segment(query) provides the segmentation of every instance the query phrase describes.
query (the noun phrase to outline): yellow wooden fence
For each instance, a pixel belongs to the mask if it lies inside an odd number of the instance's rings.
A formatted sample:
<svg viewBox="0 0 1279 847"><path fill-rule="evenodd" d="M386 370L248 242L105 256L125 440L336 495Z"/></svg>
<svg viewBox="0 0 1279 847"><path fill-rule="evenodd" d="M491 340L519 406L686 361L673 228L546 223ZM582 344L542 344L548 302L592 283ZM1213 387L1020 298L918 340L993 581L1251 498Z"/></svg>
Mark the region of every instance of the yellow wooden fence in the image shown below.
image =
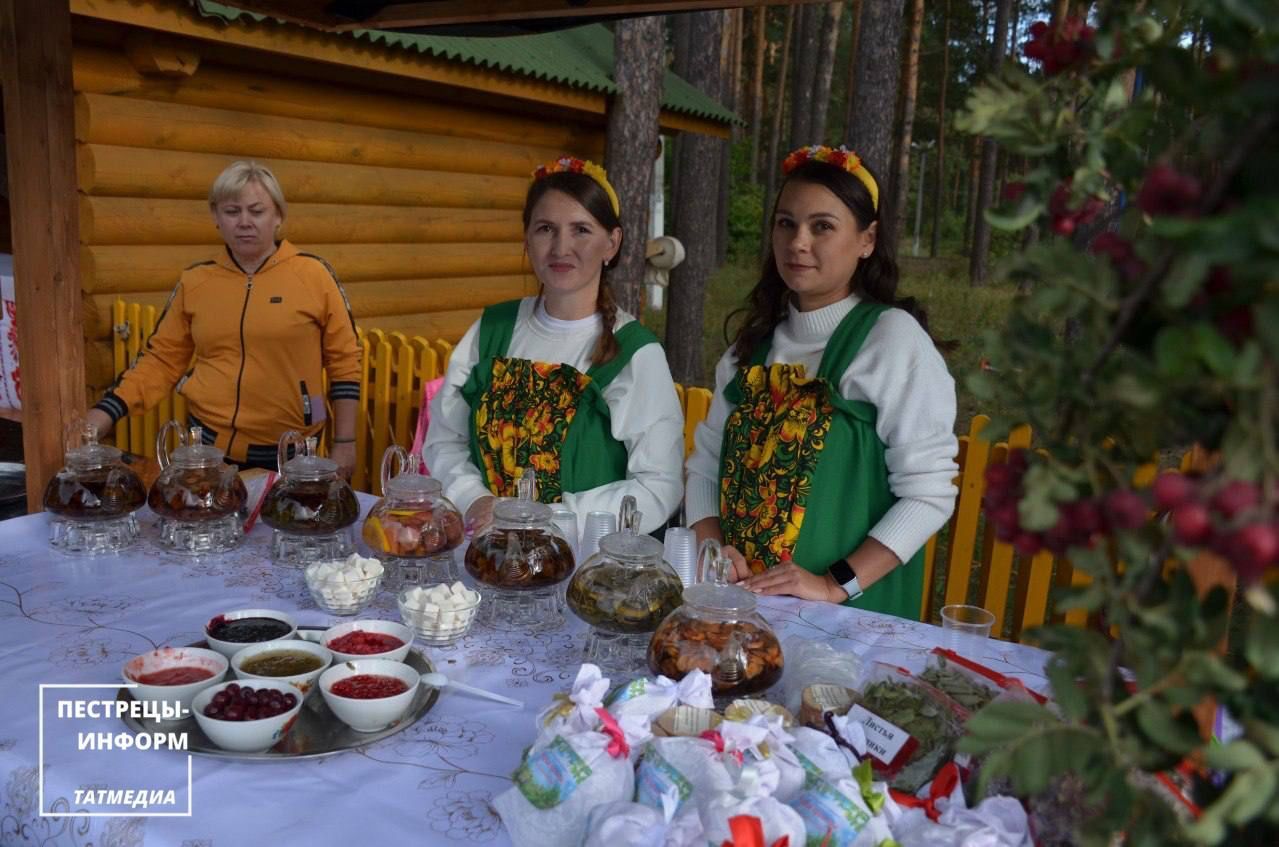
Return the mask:
<svg viewBox="0 0 1279 847"><path fill-rule="evenodd" d="M980 414L972 420L969 433L959 438L958 500L948 526L928 540L925 557L925 592L919 619L934 620L939 610L935 597L946 603L973 603L995 614L994 634L1019 641L1027 629L1057 618L1051 604L1054 587L1086 585L1089 577L1074 571L1069 562L1045 551L1028 558L1017 555L1011 545L998 540L983 519L981 509L987 467L1005 462L1011 449L1031 447L1032 433L1028 427L1017 428L1006 441L993 444L981 436L990 419ZM447 342L369 328L358 332L363 354L359 414L356 429L357 465L351 482L358 489L380 495L379 469L383 452L392 443L407 448L413 443L423 384L443 374L454 346ZM156 324L156 309L117 301L114 308L115 325L114 364L117 375L133 360ZM158 424L172 417L185 421L185 402L176 393L147 414L121 419L115 433L117 447L152 457ZM708 414L712 393L704 388L676 386L685 416L685 454L692 451L694 429ZM1194 450L1183 456L1182 470L1203 464L1203 455ZM1089 623L1084 613L1072 612L1063 617L1067 623L1082 626ZM1154 476L1153 466L1144 470L1140 483L1148 483Z"/></svg>

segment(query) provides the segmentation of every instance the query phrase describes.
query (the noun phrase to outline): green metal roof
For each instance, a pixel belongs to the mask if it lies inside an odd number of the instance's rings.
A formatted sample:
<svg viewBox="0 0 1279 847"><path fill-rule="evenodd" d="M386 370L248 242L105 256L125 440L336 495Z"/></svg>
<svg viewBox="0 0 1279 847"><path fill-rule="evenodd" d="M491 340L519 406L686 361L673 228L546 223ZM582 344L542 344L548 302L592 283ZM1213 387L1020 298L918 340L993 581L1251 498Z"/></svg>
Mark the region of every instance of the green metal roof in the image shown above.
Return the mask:
<svg viewBox="0 0 1279 847"><path fill-rule="evenodd" d="M355 30L343 35L395 50L414 51L423 55L496 70L605 94L615 94L618 89L611 76L613 65L613 35L602 23L547 33L485 38L423 35L381 30ZM737 116L672 72L665 73L662 109L723 123L741 123ZM195 8L202 15L229 22L251 20L257 23L267 22L267 16L249 12L212 0L197 0Z"/></svg>

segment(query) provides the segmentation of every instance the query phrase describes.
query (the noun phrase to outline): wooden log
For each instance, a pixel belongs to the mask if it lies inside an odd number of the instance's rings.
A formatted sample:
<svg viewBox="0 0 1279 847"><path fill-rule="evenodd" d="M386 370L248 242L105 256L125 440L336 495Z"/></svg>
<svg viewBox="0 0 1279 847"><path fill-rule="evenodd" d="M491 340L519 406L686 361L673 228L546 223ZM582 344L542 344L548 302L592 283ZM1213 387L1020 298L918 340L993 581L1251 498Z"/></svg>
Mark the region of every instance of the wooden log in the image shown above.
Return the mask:
<svg viewBox="0 0 1279 847"><path fill-rule="evenodd" d="M415 206L434 206L521 210L530 180L525 178L275 159L261 159L274 171L288 200L297 202ZM212 181L236 158L224 155L154 150L107 145L80 144L77 157L80 190L93 195L205 199Z"/></svg>
<svg viewBox="0 0 1279 847"><path fill-rule="evenodd" d="M246 158L282 159L511 176L528 180L534 168L563 154L556 148L452 137L437 134L357 126L342 123L247 113L238 109L218 109L83 92L76 97L77 140L90 143L180 151L222 154Z"/></svg>
<svg viewBox="0 0 1279 847"><path fill-rule="evenodd" d="M290 203L282 235L296 243L400 243L519 242L524 235L518 210ZM222 242L205 200L134 197L80 197L80 227L82 243L99 245L158 244L182 245L197 244L215 247Z"/></svg>
<svg viewBox="0 0 1279 847"><path fill-rule="evenodd" d="M559 121L543 121L492 110L353 87L338 87L222 66L205 60L194 75L177 86L170 80L148 78L133 68L122 54L110 49L77 45L73 61L75 91L117 94L153 100L217 108L229 108L258 114L300 118L504 142L519 139L525 143L569 152L592 146L603 149L602 126L588 133L581 127Z"/></svg>
<svg viewBox="0 0 1279 847"><path fill-rule="evenodd" d="M325 258L344 283L366 280L425 279L521 274L525 267L522 244L516 243L464 244L334 244L298 245L301 250ZM81 249L83 291L92 294L117 294L125 292L168 292L176 283L183 269L193 263L214 256L222 248L197 245L129 246L92 245Z"/></svg>
<svg viewBox="0 0 1279 847"><path fill-rule="evenodd" d="M70 13L66 4L41 0L0 0L0 84L3 94L9 200L14 211L12 219L15 295L22 321L17 345L23 376L23 450L26 466L28 511L42 511L43 485L63 466L68 426L83 414L86 402L79 267L72 90Z"/></svg>

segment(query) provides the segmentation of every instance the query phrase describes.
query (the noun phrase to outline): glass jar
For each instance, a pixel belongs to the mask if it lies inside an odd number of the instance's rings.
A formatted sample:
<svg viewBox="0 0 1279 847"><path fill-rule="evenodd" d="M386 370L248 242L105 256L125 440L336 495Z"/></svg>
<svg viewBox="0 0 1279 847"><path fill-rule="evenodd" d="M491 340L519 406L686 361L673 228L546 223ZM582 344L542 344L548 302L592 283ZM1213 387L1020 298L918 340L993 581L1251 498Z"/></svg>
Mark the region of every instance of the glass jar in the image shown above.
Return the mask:
<svg viewBox="0 0 1279 847"><path fill-rule="evenodd" d="M502 498L493 506L493 524L473 539L465 554L465 569L478 582L485 599L481 607L481 620L499 629L553 629L563 624L563 611L557 586L569 579L575 566L572 548L552 519L552 508L533 500L533 471L529 468L520 479L518 498Z"/></svg>
<svg viewBox="0 0 1279 847"><path fill-rule="evenodd" d="M779 680L783 670L783 657L780 644L772 628L757 610L756 597L750 592L727 581L733 565L714 539L706 539L699 552L696 581L683 591L683 604L664 620L654 633L648 647L648 665L653 672L678 680L694 668L699 668L711 677L713 694L718 705L738 698L761 693Z"/></svg>
<svg viewBox="0 0 1279 847"><path fill-rule="evenodd" d="M642 514L636 510L636 499L629 495L623 498L619 519L619 532L607 535L599 541L599 551L578 568L568 586L567 605L579 618L593 628L587 647L587 659L609 672L631 671L640 665L652 633L664 619L680 605L683 585L671 565L663 560L663 544L651 536L638 533Z"/></svg>
<svg viewBox="0 0 1279 847"><path fill-rule="evenodd" d="M262 521L273 529L271 557L274 564L302 568L316 562L344 559L355 550L350 526L359 518L360 506L351 485L338 474L336 461L317 455L317 438L303 438L297 431L289 430L280 437L277 456L279 476L265 496L260 514ZM287 458L292 447L293 458Z"/></svg>
<svg viewBox="0 0 1279 847"><path fill-rule="evenodd" d="M372 551L381 559L385 569L384 586L393 592L412 585L457 581L460 575L453 552L463 541L463 518L453 503L444 496L441 482L420 473L420 456L411 455L397 445L391 445L384 454L381 471L383 498L374 505L364 520L362 538ZM398 474L391 473L397 462L400 469Z"/></svg>
<svg viewBox="0 0 1279 847"><path fill-rule="evenodd" d="M50 546L65 553L88 556L112 554L133 544L140 533L136 513L146 502L146 490L139 476L121 461L121 451L115 447L97 443L97 427L83 423L79 428L78 444L68 449L65 458L66 465L49 480L44 493L43 508L54 516L50 521Z"/></svg>
<svg viewBox="0 0 1279 847"><path fill-rule="evenodd" d="M158 432L156 442L156 454L161 470L149 493L148 506L160 518L158 543L163 549L186 554L210 554L224 552L237 546L243 538L243 523L247 492L236 468L223 462L224 453L210 444L204 444L202 427L191 427L184 432L176 421L168 421ZM170 453L168 443L169 432L175 432L177 445Z"/></svg>

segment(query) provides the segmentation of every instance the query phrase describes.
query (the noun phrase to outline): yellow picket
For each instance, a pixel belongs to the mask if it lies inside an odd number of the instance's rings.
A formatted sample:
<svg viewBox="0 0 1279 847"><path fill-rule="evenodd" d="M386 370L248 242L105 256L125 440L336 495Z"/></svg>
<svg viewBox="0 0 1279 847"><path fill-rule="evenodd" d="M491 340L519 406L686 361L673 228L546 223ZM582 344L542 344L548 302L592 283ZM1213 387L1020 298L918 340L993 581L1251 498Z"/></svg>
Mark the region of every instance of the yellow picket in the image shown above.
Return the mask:
<svg viewBox="0 0 1279 847"><path fill-rule="evenodd" d="M142 416L144 444L147 449L147 455L154 456L155 452L156 437L158 430L158 421L166 421L170 418L164 415L172 413L171 402L165 404L163 400L159 406L148 411ZM155 306L147 306L142 311L142 333L144 338L149 338L154 333L157 320L157 312Z"/></svg>
<svg viewBox="0 0 1279 847"><path fill-rule="evenodd" d="M373 389L373 419L371 468L380 467L381 458L389 444L390 428L391 378L391 345L385 341L379 342L373 352L376 374ZM379 497L382 493L380 475L374 470L370 470L369 489Z"/></svg>
<svg viewBox="0 0 1279 847"><path fill-rule="evenodd" d="M998 635L1004 631L1005 611L1012 579L1012 566L1015 552L1010 544L997 540L992 527L988 523L985 528L985 542L981 583L982 606L996 616L992 631ZM1029 426L1021 426L1010 433L1008 442L997 445L992 453L990 465L1006 463L1008 454L1014 449L1030 447L1032 434ZM984 477L982 489L984 495Z"/></svg>
<svg viewBox="0 0 1279 847"><path fill-rule="evenodd" d="M126 340L121 331L126 331L130 334L136 333L136 328L130 327L126 322L126 305L123 300L118 299L113 303L112 314L113 330L112 335L113 373L118 376L128 367ZM129 432L130 422L127 417L117 422L114 432L115 444L120 450L128 450L130 445Z"/></svg>
<svg viewBox="0 0 1279 847"><path fill-rule="evenodd" d="M415 394L414 365L414 350L401 335L402 341L396 354L395 377L395 386L394 433L395 443L407 449L412 444L413 432L411 428L410 413L413 409L415 399L420 398L420 387Z"/></svg>
<svg viewBox="0 0 1279 847"><path fill-rule="evenodd" d="M711 391L698 387L688 387L685 391L686 398L685 415L685 458L692 454L694 443L694 433L697 427L708 415L713 396Z"/></svg>
<svg viewBox="0 0 1279 847"><path fill-rule="evenodd" d="M990 420L986 415L977 415L972 419L965 462L960 475L959 492L955 516L955 528L951 538L948 560L945 598L947 604L966 604L976 541L982 494L984 490L984 473L991 446L980 434Z"/></svg>
<svg viewBox="0 0 1279 847"><path fill-rule="evenodd" d="M133 363L136 359L144 339L141 321L141 304L134 303L127 306L127 324L130 328L127 343L127 359L129 364ZM134 417L129 428L129 452L140 455L150 455L154 448L154 441L148 451L144 444L144 434L143 424L140 418Z"/></svg>
<svg viewBox="0 0 1279 847"><path fill-rule="evenodd" d="M357 409L355 425L355 443L356 465L352 475L352 484L356 489L367 491L369 462L368 449L369 436L368 425L368 413L370 398L368 389L370 372L370 341L364 334L360 332L361 362L360 399Z"/></svg>
<svg viewBox="0 0 1279 847"><path fill-rule="evenodd" d="M435 347L439 356L441 373L446 372L454 349L454 345L446 340L437 338L431 342Z"/></svg>

